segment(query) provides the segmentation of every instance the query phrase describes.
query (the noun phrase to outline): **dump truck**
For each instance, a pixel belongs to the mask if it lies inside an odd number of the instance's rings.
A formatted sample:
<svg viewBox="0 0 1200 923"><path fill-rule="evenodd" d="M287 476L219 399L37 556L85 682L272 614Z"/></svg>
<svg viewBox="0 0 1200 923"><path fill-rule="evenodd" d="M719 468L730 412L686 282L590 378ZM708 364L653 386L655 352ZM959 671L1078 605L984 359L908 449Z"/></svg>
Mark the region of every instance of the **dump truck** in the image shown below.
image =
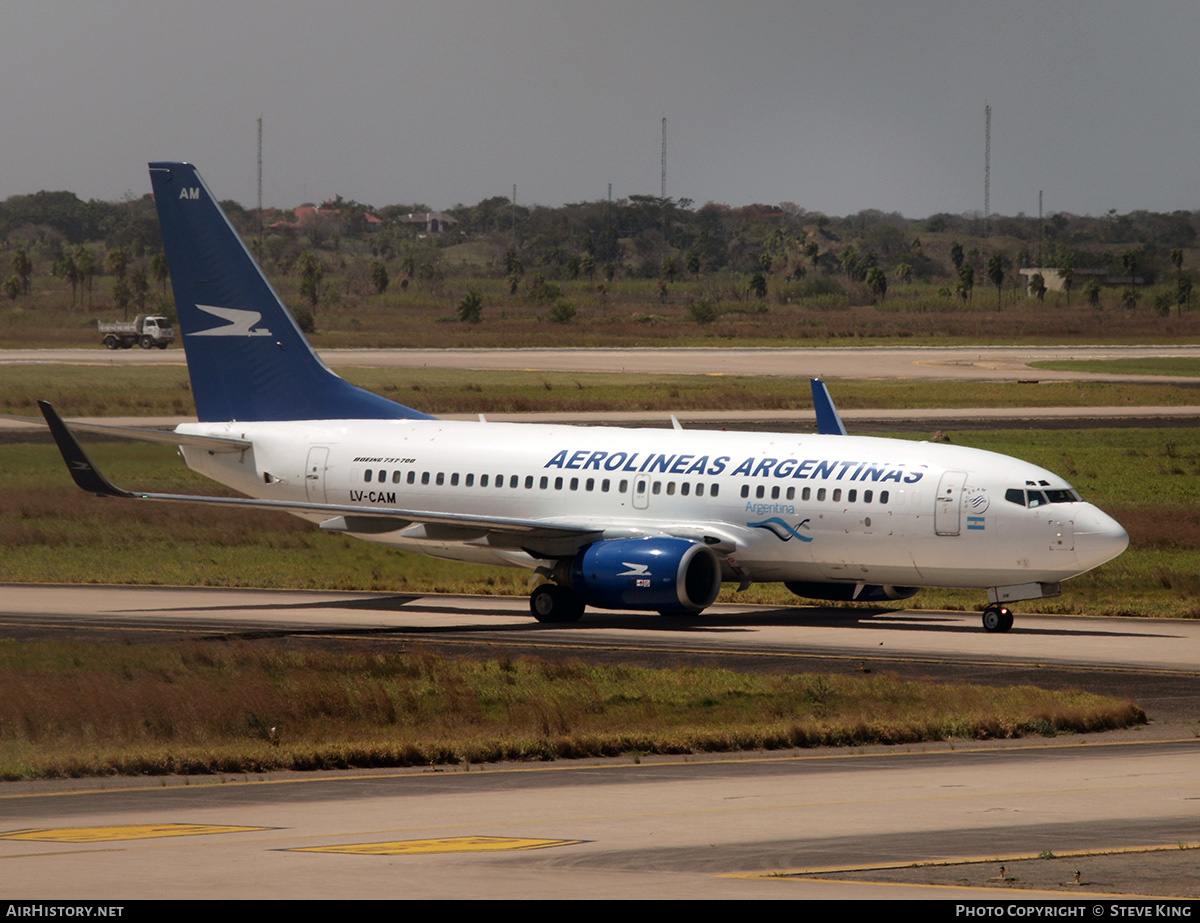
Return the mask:
<svg viewBox="0 0 1200 923"><path fill-rule="evenodd" d="M174 340L174 330L169 319L163 316L151 315L139 315L131 322L97 323L104 345L109 349L130 348L136 344L145 349L157 348L164 349Z"/></svg>

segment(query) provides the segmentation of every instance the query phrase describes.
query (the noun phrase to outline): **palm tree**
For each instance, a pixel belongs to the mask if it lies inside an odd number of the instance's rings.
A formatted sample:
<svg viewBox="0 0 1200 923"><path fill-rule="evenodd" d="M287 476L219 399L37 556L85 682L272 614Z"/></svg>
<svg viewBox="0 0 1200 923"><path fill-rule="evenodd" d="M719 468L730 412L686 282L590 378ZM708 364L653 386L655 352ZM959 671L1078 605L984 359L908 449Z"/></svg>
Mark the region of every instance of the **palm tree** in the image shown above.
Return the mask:
<svg viewBox="0 0 1200 923"><path fill-rule="evenodd" d="M1005 276L1004 257L1002 253L995 253L988 259L987 274L989 279L996 287L998 295L998 312L1001 308L1002 300L1002 284Z"/></svg>

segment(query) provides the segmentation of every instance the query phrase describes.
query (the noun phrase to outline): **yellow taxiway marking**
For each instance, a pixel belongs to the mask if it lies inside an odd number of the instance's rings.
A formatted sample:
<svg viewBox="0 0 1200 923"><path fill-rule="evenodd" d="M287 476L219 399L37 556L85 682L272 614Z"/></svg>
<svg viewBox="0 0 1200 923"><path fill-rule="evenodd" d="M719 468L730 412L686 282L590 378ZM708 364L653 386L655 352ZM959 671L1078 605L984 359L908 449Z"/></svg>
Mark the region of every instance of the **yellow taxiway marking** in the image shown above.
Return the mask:
<svg viewBox="0 0 1200 923"><path fill-rule="evenodd" d="M320 847L305 847L292 851L336 853L366 855L386 855L517 850L526 850L578 844L583 840L569 840L471 836L455 837Z"/></svg>
<svg viewBox="0 0 1200 923"><path fill-rule="evenodd" d="M262 831L272 829L268 827L230 826L190 824L146 824L139 825L51 828L41 828L0 833L0 839L71 843L102 842L167 837Z"/></svg>

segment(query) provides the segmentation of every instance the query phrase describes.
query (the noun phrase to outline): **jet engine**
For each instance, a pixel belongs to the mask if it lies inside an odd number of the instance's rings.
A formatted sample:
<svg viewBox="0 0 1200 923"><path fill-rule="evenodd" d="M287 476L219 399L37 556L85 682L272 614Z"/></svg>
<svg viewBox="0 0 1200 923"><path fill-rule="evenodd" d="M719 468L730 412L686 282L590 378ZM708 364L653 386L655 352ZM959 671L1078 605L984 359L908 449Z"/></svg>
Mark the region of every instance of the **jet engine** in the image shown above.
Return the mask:
<svg viewBox="0 0 1200 923"><path fill-rule="evenodd" d="M721 586L721 567L716 553L706 545L679 538L647 538L643 539L618 539L598 542L586 547L570 564L569 586L584 604L600 608L622 608L668 612L698 612L714 602Z"/></svg>

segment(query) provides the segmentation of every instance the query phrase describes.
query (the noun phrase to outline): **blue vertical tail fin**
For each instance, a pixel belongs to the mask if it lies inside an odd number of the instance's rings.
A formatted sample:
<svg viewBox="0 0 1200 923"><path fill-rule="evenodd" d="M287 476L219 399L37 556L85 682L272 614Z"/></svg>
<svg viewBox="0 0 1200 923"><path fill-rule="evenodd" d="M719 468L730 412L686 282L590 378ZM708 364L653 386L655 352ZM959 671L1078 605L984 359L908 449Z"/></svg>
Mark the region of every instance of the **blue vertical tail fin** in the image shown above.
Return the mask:
<svg viewBox="0 0 1200 923"><path fill-rule="evenodd" d="M253 421L325 419L429 419L427 415L357 387L337 376L320 360L224 214L215 198L192 164L160 162L149 167L198 416L201 421Z"/></svg>
<svg viewBox="0 0 1200 923"><path fill-rule="evenodd" d="M847 435L847 431L838 413L826 386L822 380L814 378L810 380L814 407L817 419L818 433L828 435Z"/></svg>

